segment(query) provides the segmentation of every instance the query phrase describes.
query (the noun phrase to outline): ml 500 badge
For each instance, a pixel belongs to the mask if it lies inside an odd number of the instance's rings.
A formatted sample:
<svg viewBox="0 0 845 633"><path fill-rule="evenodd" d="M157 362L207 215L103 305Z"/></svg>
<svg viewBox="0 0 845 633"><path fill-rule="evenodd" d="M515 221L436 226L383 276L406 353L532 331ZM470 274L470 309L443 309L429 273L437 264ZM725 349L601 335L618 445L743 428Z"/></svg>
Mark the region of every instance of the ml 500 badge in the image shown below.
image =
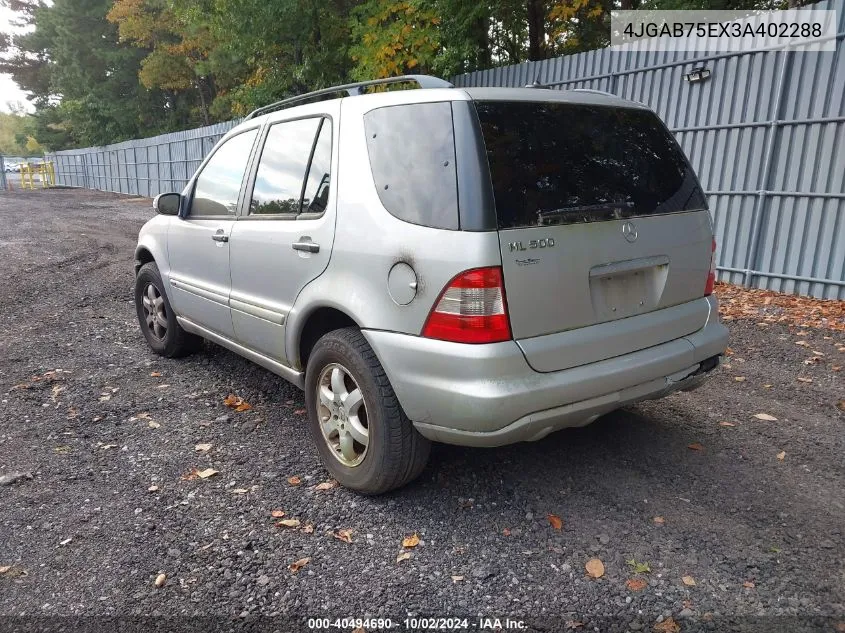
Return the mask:
<svg viewBox="0 0 845 633"><path fill-rule="evenodd" d="M555 240L552 238L544 238L536 240L530 240L526 245L521 241L509 242L509 248L511 252L518 251L525 251L530 249L547 248L555 247Z"/></svg>

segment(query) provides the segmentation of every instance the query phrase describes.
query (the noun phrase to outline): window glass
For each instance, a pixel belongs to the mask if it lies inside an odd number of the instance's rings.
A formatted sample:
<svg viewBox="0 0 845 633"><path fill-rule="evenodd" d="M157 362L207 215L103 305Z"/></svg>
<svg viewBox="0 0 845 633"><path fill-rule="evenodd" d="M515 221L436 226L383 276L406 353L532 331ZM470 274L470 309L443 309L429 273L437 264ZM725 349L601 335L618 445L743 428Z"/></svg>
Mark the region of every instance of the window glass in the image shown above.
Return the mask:
<svg viewBox="0 0 845 633"><path fill-rule="evenodd" d="M323 119L316 145L315 145L306 183L302 205L302 213L323 213L327 207L330 179L332 148L332 122L328 119Z"/></svg>
<svg viewBox="0 0 845 633"><path fill-rule="evenodd" d="M499 228L506 228L597 221L706 208L706 201L691 167L674 139L655 114L646 110L567 103L509 102L490 102L476 103L490 168Z"/></svg>
<svg viewBox="0 0 845 633"><path fill-rule="evenodd" d="M244 174L252 146L257 134L257 128L237 135L227 140L219 147L206 164L197 178L191 208L191 215L197 216L220 215L236 215L238 199Z"/></svg>
<svg viewBox="0 0 845 633"><path fill-rule="evenodd" d="M302 188L316 133L321 122L321 118L309 118L273 124L269 129L260 159L250 205L250 215L298 215L300 211Z"/></svg>
<svg viewBox="0 0 845 633"><path fill-rule="evenodd" d="M395 217L416 224L437 228L458 229L457 181L451 107L448 102L390 106L376 109L366 114L364 118L369 158L374 181L382 204Z"/></svg>

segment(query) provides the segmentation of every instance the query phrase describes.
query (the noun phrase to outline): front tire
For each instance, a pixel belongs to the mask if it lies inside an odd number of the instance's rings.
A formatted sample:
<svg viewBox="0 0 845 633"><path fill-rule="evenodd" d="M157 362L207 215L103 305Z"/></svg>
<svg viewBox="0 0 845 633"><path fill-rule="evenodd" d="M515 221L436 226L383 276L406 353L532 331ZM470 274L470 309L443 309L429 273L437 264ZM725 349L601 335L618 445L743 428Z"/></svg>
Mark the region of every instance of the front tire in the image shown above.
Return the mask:
<svg viewBox="0 0 845 633"><path fill-rule="evenodd" d="M141 267L136 277L135 288L135 299L137 315L142 332L151 349L159 355L170 358L185 356L199 349L202 343L202 338L187 332L178 324L175 314L164 291L164 287L159 270L154 262L149 262Z"/></svg>
<svg viewBox="0 0 845 633"><path fill-rule="evenodd" d="M430 442L419 434L405 414L380 363L361 332L356 328L345 328L325 334L315 345L307 362L305 388L306 404L310 431L324 465L342 486L367 494L380 494L403 486L418 476L425 467L430 451Z"/></svg>

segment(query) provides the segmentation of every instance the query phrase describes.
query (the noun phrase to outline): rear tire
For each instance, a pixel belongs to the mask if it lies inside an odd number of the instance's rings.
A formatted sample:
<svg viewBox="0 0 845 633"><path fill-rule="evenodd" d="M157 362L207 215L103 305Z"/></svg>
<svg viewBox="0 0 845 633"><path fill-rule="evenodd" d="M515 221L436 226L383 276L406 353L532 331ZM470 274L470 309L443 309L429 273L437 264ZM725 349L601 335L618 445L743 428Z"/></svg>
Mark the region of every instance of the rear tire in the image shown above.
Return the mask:
<svg viewBox="0 0 845 633"><path fill-rule="evenodd" d="M202 338L187 332L178 324L175 314L164 291L164 286L157 265L152 261L141 267L136 277L135 288L136 311L141 329L150 348L159 355L170 358L185 356L199 349L202 344Z"/></svg>
<svg viewBox="0 0 845 633"><path fill-rule="evenodd" d="M376 495L401 487L418 477L427 463L431 443L418 433L402 409L384 370L362 333L356 328L344 328L325 334L315 345L307 362L305 385L306 406L310 431L324 465L339 483L346 487L365 494Z"/></svg>

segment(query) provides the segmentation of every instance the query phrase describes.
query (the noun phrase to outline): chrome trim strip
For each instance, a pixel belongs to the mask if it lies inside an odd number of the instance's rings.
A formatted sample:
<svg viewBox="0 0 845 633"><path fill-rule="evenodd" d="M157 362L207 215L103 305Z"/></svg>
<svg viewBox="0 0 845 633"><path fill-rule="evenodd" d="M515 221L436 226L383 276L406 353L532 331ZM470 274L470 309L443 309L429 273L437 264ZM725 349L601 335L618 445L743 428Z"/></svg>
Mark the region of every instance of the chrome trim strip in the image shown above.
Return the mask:
<svg viewBox="0 0 845 633"><path fill-rule="evenodd" d="M290 382L300 389L304 389L304 372L299 372L278 362L194 323L185 317L177 316L177 323L187 331L201 336L242 356Z"/></svg>
<svg viewBox="0 0 845 633"><path fill-rule="evenodd" d="M171 286L177 289L185 291L228 307L229 303L228 296L207 288L199 286L194 283L175 278L171 275L170 280Z"/></svg>
<svg viewBox="0 0 845 633"><path fill-rule="evenodd" d="M256 304L239 299L230 298L229 304L232 309L254 317L262 319L277 325L284 325L286 318L286 313L282 313Z"/></svg>

